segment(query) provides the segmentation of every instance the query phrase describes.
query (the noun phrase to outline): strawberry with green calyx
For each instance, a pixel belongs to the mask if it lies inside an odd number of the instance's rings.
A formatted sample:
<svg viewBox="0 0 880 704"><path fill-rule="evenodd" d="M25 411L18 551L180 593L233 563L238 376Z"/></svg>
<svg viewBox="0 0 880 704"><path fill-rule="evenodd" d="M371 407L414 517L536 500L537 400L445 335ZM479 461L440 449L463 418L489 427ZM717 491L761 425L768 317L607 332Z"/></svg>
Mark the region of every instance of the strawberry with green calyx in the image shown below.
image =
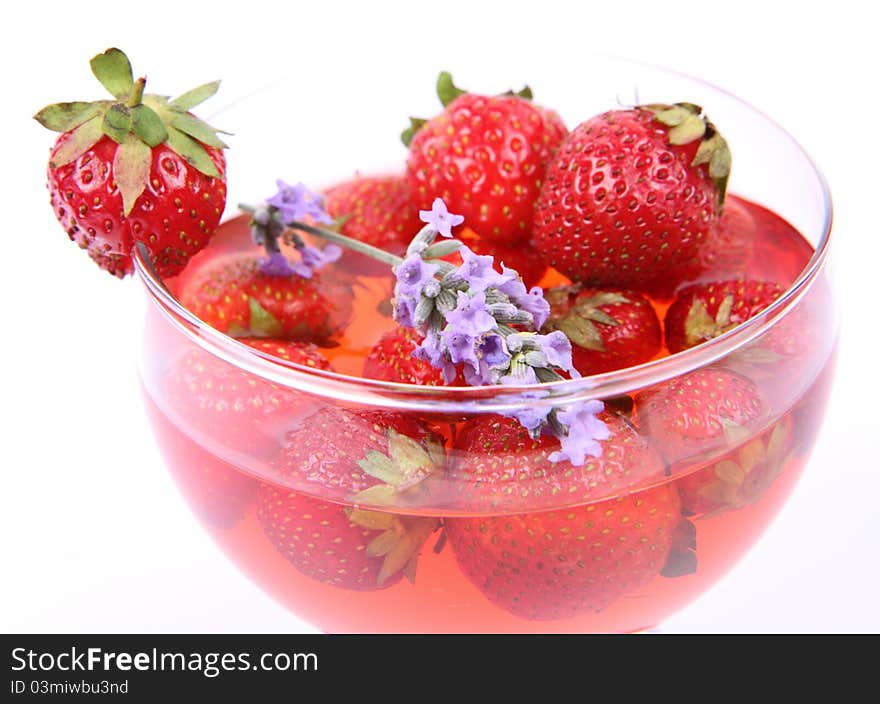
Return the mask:
<svg viewBox="0 0 880 704"><path fill-rule="evenodd" d="M729 422L724 424L724 433L728 444L738 448L702 470L686 475L677 481L684 511L707 518L754 504L766 493L788 464L794 453L790 421L784 419L773 425L771 429L749 440L750 433L741 426Z"/></svg>
<svg viewBox="0 0 880 704"><path fill-rule="evenodd" d="M409 150L407 162L407 178L419 208L428 209L436 197L442 198L450 208L465 216L470 226L483 239L512 244L529 239L534 209L547 166L567 131L557 113L532 104L530 90L496 96L477 95L457 88L448 73L442 73L438 81L438 96L445 109L440 114L427 121L415 120L403 136Z"/></svg>
<svg viewBox="0 0 880 704"><path fill-rule="evenodd" d="M571 340L574 366L582 374L597 374L636 365L650 360L658 353L662 345L662 334L659 320L650 302L642 295L634 291L586 289L577 284L551 289L545 293L551 307L550 316L544 328L545 331L560 330Z"/></svg>
<svg viewBox="0 0 880 704"><path fill-rule="evenodd" d="M757 386L749 378L725 369L707 367L660 383L637 394L635 398L637 419L668 462L673 465L685 460L706 455L717 456L719 451L731 445L730 427L742 428L744 433L753 432L767 410L766 404Z"/></svg>
<svg viewBox="0 0 880 704"><path fill-rule="evenodd" d="M355 412L326 406L289 433L284 449L274 465L276 484L264 486L257 515L269 540L303 574L345 589L370 590L391 586L404 576L414 581L417 557L429 535L440 527L438 518L398 515L391 511L428 500L445 473L445 452L440 440L414 419L375 412ZM317 493L353 504L354 509L311 497L299 492ZM361 507L389 506L389 511Z"/></svg>
<svg viewBox="0 0 880 704"><path fill-rule="evenodd" d="M319 343L324 343L341 333L351 316L352 298L349 288L325 285L319 273L307 278L294 274L275 275L265 272L265 260L250 253L233 253L208 261L195 272L185 272L179 287L179 298L182 304L196 316L219 331L235 337L256 337L288 339Z"/></svg>
<svg viewBox="0 0 880 704"><path fill-rule="evenodd" d="M48 169L48 185L54 212L72 240L84 248L99 266L120 278L132 272L131 250L135 242L143 242L158 273L163 276L178 275L191 257L208 243L219 223L226 199L224 144L215 130L188 111L214 94L220 82L207 83L174 99L144 93L145 78L134 80L129 59L115 47L92 58L92 72L115 99L90 102L72 102L49 105L35 114L35 119L49 129L61 133L52 150Z"/></svg>
<svg viewBox="0 0 880 704"><path fill-rule="evenodd" d="M606 112L582 123L567 136L549 165L535 210L534 237L548 264L575 281L594 286L610 286L665 291L691 275L698 266L698 254L722 208L731 161L728 145L698 106L688 103L652 105Z"/></svg>
<svg viewBox="0 0 880 704"><path fill-rule="evenodd" d="M681 351L715 338L752 318L776 300L785 290L784 286L771 282L734 280L691 285L681 290L666 313L664 326L667 348L673 353Z"/></svg>

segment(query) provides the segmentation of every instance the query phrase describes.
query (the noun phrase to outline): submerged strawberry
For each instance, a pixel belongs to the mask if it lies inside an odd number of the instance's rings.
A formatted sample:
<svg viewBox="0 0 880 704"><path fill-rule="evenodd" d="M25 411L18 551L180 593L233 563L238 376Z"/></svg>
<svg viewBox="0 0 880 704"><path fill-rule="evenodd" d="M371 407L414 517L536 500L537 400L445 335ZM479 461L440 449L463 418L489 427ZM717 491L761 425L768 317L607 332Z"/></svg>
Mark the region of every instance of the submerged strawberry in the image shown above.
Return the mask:
<svg viewBox="0 0 880 704"><path fill-rule="evenodd" d="M451 210L464 216L469 225L483 238L511 245L529 239L535 205L548 164L567 131L557 113L532 104L530 92L497 96L485 96L465 92L453 86L450 74L441 74L437 91L445 110L431 120L414 122L415 135L404 133L409 149L407 177L420 209L429 209L434 199L440 196Z"/></svg>
<svg viewBox="0 0 880 704"><path fill-rule="evenodd" d="M339 230L342 234L397 255L402 255L411 239L424 226L419 217L419 209L415 204L408 183L402 176L359 176L352 180L335 185L324 192L324 204L326 212L333 218L343 220Z"/></svg>
<svg viewBox="0 0 880 704"><path fill-rule="evenodd" d="M725 141L696 105L682 103L674 105L652 105L603 113L581 124L568 135L550 164L535 210L534 238L547 263L570 278L588 285L667 290L694 270L700 250L721 210L730 166L730 154Z"/></svg>
<svg viewBox="0 0 880 704"><path fill-rule="evenodd" d="M698 252L696 277L700 278L709 277L713 280L740 278L744 276L754 253L754 243L758 235L755 220L740 199L735 196L726 198L720 218L715 222L708 232L705 243Z"/></svg>
<svg viewBox="0 0 880 704"><path fill-rule="evenodd" d="M418 555L428 536L440 526L438 518L410 517L373 509L349 508L329 500L343 501L359 505L404 505L424 499L445 471L445 454L441 443L423 424L406 417L376 412L354 412L325 406L288 433L283 449L274 466L275 483L263 485L257 514L267 538L300 572L319 581L345 589L370 590L391 586L403 576L414 580ZM319 494L328 500L312 498L309 494Z"/></svg>
<svg viewBox="0 0 880 704"><path fill-rule="evenodd" d="M738 448L705 468L683 477L677 481L684 511L690 514L700 514L704 517L716 516L727 511L743 508L756 502L766 493L785 468L794 452L789 420L781 420L769 430L749 440L749 433L740 426L727 426L724 431L727 443Z"/></svg>
<svg viewBox="0 0 880 704"><path fill-rule="evenodd" d="M673 353L692 347L722 334L753 317L767 307L785 291L783 286L769 282L734 280L688 286L680 291L667 312L665 319L665 333L667 348Z"/></svg>
<svg viewBox="0 0 880 704"><path fill-rule="evenodd" d="M423 385L445 385L441 370L424 360L413 356L414 347L423 340L423 335L411 328L397 327L385 333L369 352L364 364L363 377L386 381Z"/></svg>
<svg viewBox="0 0 880 704"><path fill-rule="evenodd" d="M34 116L44 126L60 133L49 158L48 179L51 201L56 216L71 238L103 269L120 278L132 272L131 250L136 242L144 243L160 276L174 276L184 268L191 257L206 245L216 230L226 202L224 143L217 136L217 131L191 114L188 110L213 95L220 83L205 84L172 100L162 96L144 94L145 78L134 80L128 58L119 49L109 49L91 60L92 72L113 96L113 100L61 103L48 106Z"/></svg>
<svg viewBox="0 0 880 704"><path fill-rule="evenodd" d="M352 305L351 292L343 287L323 286L325 274L316 272L308 279L294 274L279 276L266 273L261 269L261 259L254 254L236 253L212 260L182 282L179 294L181 304L203 321L220 331L236 337L268 337L323 342L340 333L350 317Z"/></svg>
<svg viewBox="0 0 880 704"><path fill-rule="evenodd" d="M456 439L448 478L455 489L455 505L466 510L493 511L529 510L522 514L446 519L446 533L462 570L493 604L529 620L557 619L602 610L623 595L642 587L660 574L671 554L677 525L681 519L679 498L674 486L665 484L655 489L628 494L627 490L663 476L664 466L658 454L627 420L607 411L600 416L607 426L611 437L602 443L602 454L577 467L565 462L550 462L549 456L559 442L545 436L534 440L516 420L486 415L466 424ZM577 504L569 508L547 511L538 509L564 504Z"/></svg>
<svg viewBox="0 0 880 704"><path fill-rule="evenodd" d="M411 581L415 580L418 555L424 543L438 525L433 519L399 516L392 513L344 508L337 504L264 485L261 491L257 514L266 536L275 548L304 575L325 584L348 590L371 591L393 586L405 576Z"/></svg>
<svg viewBox="0 0 880 704"><path fill-rule="evenodd" d="M625 595L633 593L653 580L664 570L675 542L677 527L681 520L679 498L673 486L667 484L639 493L565 510L447 520L446 532L461 569L475 586L494 604L524 619L533 620L562 619L604 609Z"/></svg>
<svg viewBox="0 0 880 704"><path fill-rule="evenodd" d="M752 431L765 412L765 405L757 386L749 379L733 372L709 367L698 370L656 385L638 394L635 399L638 419L647 433L654 441L668 462L673 464L681 460L710 452L716 455L720 449L730 444L730 434Z"/></svg>
<svg viewBox="0 0 880 704"><path fill-rule="evenodd" d="M662 459L628 420L614 413L603 412L599 417L607 426L611 438L601 443L602 453L599 458L589 457L582 466L576 467L566 461L550 462L549 455L560 448L558 439L546 435L534 440L518 420L494 415L483 415L465 423L459 431L453 447L448 478L454 492L453 504L456 508L481 511L521 511L587 502L618 493L664 475Z"/></svg>
<svg viewBox="0 0 880 704"><path fill-rule="evenodd" d="M659 321L652 305L645 297L635 291L585 289L578 285L550 289L545 295L552 308L544 330L561 330L571 341L574 366L582 375L596 374L633 366L650 360L659 352L662 345L662 334Z"/></svg>
<svg viewBox="0 0 880 704"><path fill-rule="evenodd" d="M302 394L260 378L236 367L200 349L190 349L174 364L167 378L166 393L170 412L176 416L182 427L188 427L193 435L199 434L239 452L267 459L266 454L277 452L278 440L286 424L307 409L309 405ZM292 341L243 339L244 343L266 354L297 364L317 369L330 369L329 363L314 345Z"/></svg>

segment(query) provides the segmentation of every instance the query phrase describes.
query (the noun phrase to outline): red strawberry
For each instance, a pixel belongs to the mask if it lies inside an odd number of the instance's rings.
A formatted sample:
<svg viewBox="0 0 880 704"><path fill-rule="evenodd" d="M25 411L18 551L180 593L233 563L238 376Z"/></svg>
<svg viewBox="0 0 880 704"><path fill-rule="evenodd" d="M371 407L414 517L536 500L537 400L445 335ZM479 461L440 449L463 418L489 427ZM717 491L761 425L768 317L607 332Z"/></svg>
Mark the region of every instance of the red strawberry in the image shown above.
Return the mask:
<svg viewBox="0 0 880 704"><path fill-rule="evenodd" d="M145 79L134 81L127 57L116 48L92 58L91 66L96 77L116 98L92 103L63 103L47 106L34 117L44 126L60 133L49 159L48 182L53 210L72 240L85 249L99 266L120 278L132 272L131 250L136 242L144 243L159 275L169 277L178 274L194 254L203 248L216 231L226 200L224 144L213 129L187 111L215 93L219 83L205 84L173 100L158 95L143 95Z"/></svg>
<svg viewBox="0 0 880 704"><path fill-rule="evenodd" d="M454 87L448 74L441 74L437 89L445 109L437 116L420 125L409 143L407 177L419 207L428 210L436 197L442 198L450 211L463 215L466 223L484 238L510 244L525 240L530 236L534 207L548 163L566 133L564 124L555 112L536 106L520 95L484 96L464 92Z"/></svg>
<svg viewBox="0 0 880 704"><path fill-rule="evenodd" d="M350 318L352 303L351 291L345 287L324 287L325 272L315 272L310 280L296 276L272 276L260 272L260 256L247 253L235 253L211 260L183 281L179 293L181 303L203 321L222 332L238 337L258 336L322 342L339 333Z"/></svg>
<svg viewBox="0 0 880 704"><path fill-rule="evenodd" d="M784 287L774 283L753 281L735 280L688 286L681 290L667 312L665 319L666 344L670 352L675 353L714 338L748 320L768 306L783 293Z"/></svg>
<svg viewBox="0 0 880 704"><path fill-rule="evenodd" d="M549 330L561 330L572 341L572 355L575 368L584 375L601 373L636 365L652 359L661 349L662 335L659 320L650 302L641 294L631 291L584 289L578 285L550 289L545 295L551 306L551 313L545 328Z"/></svg>
<svg viewBox="0 0 880 704"><path fill-rule="evenodd" d="M676 482L682 499L683 510L690 514L701 514L708 517L751 505L761 498L783 471L790 460L793 452L792 437L788 421L781 420L759 436L749 439L749 433L740 426L728 427L725 431L728 444L738 446L736 450L713 462L704 469L685 475Z"/></svg>
<svg viewBox="0 0 880 704"><path fill-rule="evenodd" d="M275 465L277 484L263 486L257 515L269 540L300 572L322 582L347 589L370 590L391 586L404 575L414 580L416 559L426 539L439 525L438 519L398 515L385 511L348 508L328 500L308 497L305 493L317 493L323 497L365 505L406 505L431 491L430 483L440 478L446 466L443 448L424 426L412 419L375 412L353 412L325 406L289 433L284 448Z"/></svg>
<svg viewBox="0 0 880 704"><path fill-rule="evenodd" d="M700 248L697 258L698 278L712 277L708 280L720 280L741 277L745 274L754 252L754 242L757 236L755 220L741 200L734 196L727 197L720 217L710 228L704 245Z"/></svg>
<svg viewBox="0 0 880 704"><path fill-rule="evenodd" d="M325 210L332 218L345 218L339 230L342 234L398 255L402 255L413 237L425 224L419 219L419 209L414 203L407 181L402 176L359 176L352 180L338 184L324 192Z"/></svg>
<svg viewBox="0 0 880 704"><path fill-rule="evenodd" d="M398 327L385 333L369 352L364 364L363 377L387 381L423 385L445 385L441 371L426 361L415 358L412 353L416 346L424 337L412 328Z"/></svg>
<svg viewBox="0 0 880 704"><path fill-rule="evenodd" d="M170 412L178 418L181 426L190 428L193 435L201 434L214 443L220 443L236 452L266 459L265 454L277 452L278 439L286 425L310 406L302 394L267 381L235 367L200 349L191 349L178 360L167 377L166 394ZM264 353L298 364L318 369L329 369L330 365L315 345L291 341L243 339L244 343Z"/></svg>
<svg viewBox="0 0 880 704"><path fill-rule="evenodd" d="M455 492L454 505L463 510L508 512L547 508L568 504L580 504L616 494L664 475L664 466L658 454L627 420L620 416L606 411L600 416L611 433L611 438L602 443L603 452L600 458L588 458L583 467L575 467L567 462L552 463L547 456L559 448L559 439L544 435L535 441L517 420L494 415L483 415L464 424L456 438L448 478Z"/></svg>
<svg viewBox="0 0 880 704"><path fill-rule="evenodd" d="M681 517L679 498L673 486L665 483L656 488L606 501L564 510L447 520L446 533L459 565L470 580L493 604L527 620L561 619L602 610L623 596L637 591L659 575L669 559Z"/></svg>
<svg viewBox="0 0 880 704"><path fill-rule="evenodd" d="M681 516L678 496L672 484L597 502L599 498L618 495L639 484L663 476L664 466L659 456L625 419L607 412L602 415L612 435L603 445L603 455L578 468L566 463L551 463L547 457L559 444L555 438L532 439L517 421L493 416L480 417L465 426L456 440L449 478L459 497L458 505L470 510L489 511L536 510L530 513L446 519L446 533L463 573L497 606L529 620L564 618L602 609L621 596L642 587L660 574L671 554ZM538 509L568 503L581 505L546 512Z"/></svg>
<svg viewBox="0 0 880 704"><path fill-rule="evenodd" d="M752 430L763 414L765 405L758 389L752 381L738 374L722 369L704 368L659 384L638 394L635 399L638 417L642 428L671 464L710 452L717 455L719 450L730 445L730 433L747 433Z"/></svg>
<svg viewBox="0 0 880 704"><path fill-rule="evenodd" d="M668 288L692 271L701 247L719 214L731 158L725 141L709 122L700 116L701 108L688 103L671 106L649 106L606 112L583 123L568 135L548 168L535 212L534 241L549 265L574 280L590 285L635 288Z"/></svg>
<svg viewBox="0 0 880 704"><path fill-rule="evenodd" d="M401 516L393 513L348 508L266 484L262 487L257 514L267 538L294 567L305 575L326 584L349 590L368 591L391 587L404 576L414 582L418 555L424 543L439 524L436 519Z"/></svg>

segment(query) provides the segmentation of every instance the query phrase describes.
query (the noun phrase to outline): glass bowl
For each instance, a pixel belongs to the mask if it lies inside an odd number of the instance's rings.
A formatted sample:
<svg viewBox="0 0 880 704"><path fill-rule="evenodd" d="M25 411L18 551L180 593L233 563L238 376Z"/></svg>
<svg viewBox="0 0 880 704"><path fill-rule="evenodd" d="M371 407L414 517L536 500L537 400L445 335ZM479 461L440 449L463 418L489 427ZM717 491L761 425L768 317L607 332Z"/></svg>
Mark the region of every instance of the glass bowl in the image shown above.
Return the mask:
<svg viewBox="0 0 880 704"><path fill-rule="evenodd" d="M735 155L729 201L749 210L761 235L751 256L750 275L783 280L789 287L773 304L749 321L701 345L624 370L533 387L429 387L358 378L364 352L393 324L381 311L392 287L390 276L353 258L321 278L334 315L352 321L339 348L328 350L335 372L292 363L220 333L182 307L175 296L179 280L159 281L138 254L134 261L148 301L140 369L146 407L167 465L195 514L229 557L265 591L315 627L332 632L632 632L654 627L710 587L757 541L789 495L808 458L823 415L832 375L837 329L827 264L832 209L826 183L807 155L785 131L748 105L707 83L652 67L606 58L592 66L592 86L573 94L563 76L549 76L538 102L558 109L570 127L618 103L687 101L700 104L724 133ZM332 157L304 142L273 149L260 125L269 108L283 111L293 94L282 85L234 104L223 112L223 126L240 135L230 158L230 203L261 198L277 177L320 185L352 173L342 151ZM527 408L556 407L591 399L605 400L618 445L579 469L560 462L557 476L546 470L547 442L531 442L509 414ZM413 491L364 491L366 447L381 467L432 467L431 475ZM194 272L224 252L252 250L245 216L231 215L209 248L190 265ZM219 389L228 396L223 422L215 422L203 399ZM313 114L302 115L312 145L333 131ZM701 411L686 412L697 394Z"/></svg>

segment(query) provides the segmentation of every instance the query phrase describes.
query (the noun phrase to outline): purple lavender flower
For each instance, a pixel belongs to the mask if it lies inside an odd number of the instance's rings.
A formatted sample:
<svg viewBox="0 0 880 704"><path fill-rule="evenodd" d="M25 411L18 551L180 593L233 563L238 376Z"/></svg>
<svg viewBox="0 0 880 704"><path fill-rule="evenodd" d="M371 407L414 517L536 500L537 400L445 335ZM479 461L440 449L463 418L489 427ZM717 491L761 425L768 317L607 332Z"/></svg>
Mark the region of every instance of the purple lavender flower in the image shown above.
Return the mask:
<svg viewBox="0 0 880 704"><path fill-rule="evenodd" d="M511 357L505 347L504 339L501 335L495 334L488 334L483 336L479 345L479 353L481 358L492 368L504 368L509 365Z"/></svg>
<svg viewBox="0 0 880 704"><path fill-rule="evenodd" d="M550 310L549 304L544 298L543 291L539 286L535 286L531 290L527 290L517 272L502 264L502 275L506 280L498 286L499 290L510 298L510 300L532 315L535 330L540 330L549 316Z"/></svg>
<svg viewBox="0 0 880 704"><path fill-rule="evenodd" d="M477 338L462 331L454 329L452 326L447 326L440 334L443 343L448 351L450 361L455 364L462 363L470 364L474 371L478 371L480 367L476 346L477 346Z"/></svg>
<svg viewBox="0 0 880 704"><path fill-rule="evenodd" d="M260 264L260 272L265 275L274 277L285 278L295 275L303 275L299 267L294 267L284 254L277 252L271 252L267 259L262 260ZM311 274L311 270L306 267L308 274L303 278L310 278Z"/></svg>
<svg viewBox="0 0 880 704"><path fill-rule="evenodd" d="M504 415L514 418L519 421L522 426L529 431L530 435L537 437L553 407L549 406L543 407L530 407L515 411Z"/></svg>
<svg viewBox="0 0 880 704"><path fill-rule="evenodd" d="M464 222L464 217L460 215L449 213L447 207L441 198L436 198L433 202L431 210L420 210L419 215L421 221L432 226L440 235L446 238L452 238L451 228L459 225Z"/></svg>
<svg viewBox="0 0 880 704"><path fill-rule="evenodd" d="M268 204L276 208L281 216L283 222L288 223L309 218L328 225L333 221L323 208L323 197L311 191L302 182L292 186L279 179L275 182L279 191L267 200Z"/></svg>
<svg viewBox="0 0 880 704"><path fill-rule="evenodd" d="M418 303L418 299L407 295L399 294L394 298L394 306L393 317L401 326L413 328L417 327L415 320L415 313Z"/></svg>
<svg viewBox="0 0 880 704"><path fill-rule="evenodd" d="M425 262L418 254L412 254L393 270L397 278L396 293L417 298L421 296L427 284L432 281L434 276L439 269L437 265Z"/></svg>
<svg viewBox="0 0 880 704"><path fill-rule="evenodd" d="M326 245L321 249L307 245L299 250L303 264L313 270L318 270L325 266L338 260L342 254L342 249L338 246L332 243Z"/></svg>
<svg viewBox="0 0 880 704"><path fill-rule="evenodd" d="M497 373L484 359L480 358L476 369L467 364L463 368L463 373L466 383L471 386L480 386L493 385L496 383Z"/></svg>
<svg viewBox="0 0 880 704"><path fill-rule="evenodd" d="M539 335L535 337L540 347L541 352L545 355L550 365L560 368L572 374L572 376L581 376L574 368L572 360L572 349L570 339L562 332L558 330L545 335Z"/></svg>
<svg viewBox="0 0 880 704"><path fill-rule="evenodd" d="M490 255L478 255L466 246L462 245L459 250L463 263L457 270L464 281L468 283L470 292L480 292L492 287L499 287L508 281L511 274L500 274L493 268L494 258Z"/></svg>
<svg viewBox="0 0 880 704"><path fill-rule="evenodd" d="M560 438L561 449L550 454L548 458L552 463L567 460L574 466L583 466L587 456L602 457L602 448L598 441L609 439L611 435L605 423L598 418L598 414L604 409L604 404L596 399L584 402L580 402L556 413L560 423L568 427L568 433Z"/></svg>
<svg viewBox="0 0 880 704"><path fill-rule="evenodd" d="M466 334L475 338L497 328L497 322L487 310L484 293L480 292L472 296L460 290L457 294L457 303L456 308L448 312L445 316L449 329Z"/></svg>

